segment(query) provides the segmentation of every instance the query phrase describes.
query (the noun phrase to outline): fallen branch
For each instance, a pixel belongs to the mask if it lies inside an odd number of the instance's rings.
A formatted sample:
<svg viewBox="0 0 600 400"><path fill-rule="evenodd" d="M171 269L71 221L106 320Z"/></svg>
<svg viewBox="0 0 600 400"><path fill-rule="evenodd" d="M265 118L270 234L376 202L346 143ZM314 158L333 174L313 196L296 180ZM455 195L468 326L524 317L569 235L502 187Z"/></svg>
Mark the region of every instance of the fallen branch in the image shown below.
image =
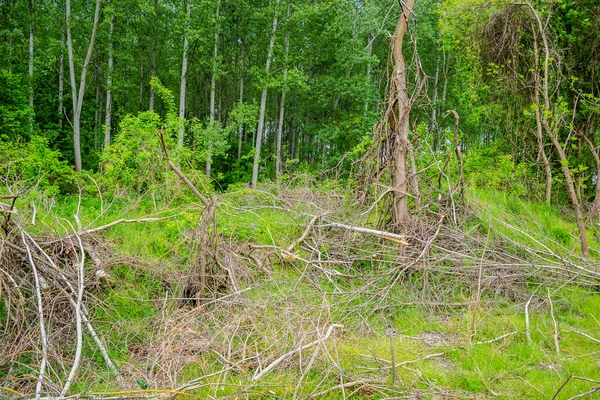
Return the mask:
<svg viewBox="0 0 600 400"><path fill-rule="evenodd" d="M329 213L323 213L316 216L314 216L299 239L298 239L294 241L288 246L286 250L289 252L292 252L296 246L302 243L307 237L317 220L321 219L323 217Z"/></svg>
<svg viewBox="0 0 600 400"><path fill-rule="evenodd" d="M331 335L335 327L336 328L343 328L343 325L337 324L332 324L328 329L324 336L314 341L302 346L295 349L281 356L259 372L254 374L252 380L257 381L266 375L273 369L282 362L288 358L296 354L314 346L328 339Z"/></svg>
<svg viewBox="0 0 600 400"><path fill-rule="evenodd" d="M380 237L390 240L405 246L408 246L408 244L405 240L405 236L389 232L360 227L338 223L327 220L323 220L326 222L326 225L322 225L321 227L331 226L361 233L374 235Z"/></svg>
<svg viewBox="0 0 600 400"><path fill-rule="evenodd" d="M600 343L600 340L585 333L575 330L573 330L573 332L585 337L597 343Z"/></svg>

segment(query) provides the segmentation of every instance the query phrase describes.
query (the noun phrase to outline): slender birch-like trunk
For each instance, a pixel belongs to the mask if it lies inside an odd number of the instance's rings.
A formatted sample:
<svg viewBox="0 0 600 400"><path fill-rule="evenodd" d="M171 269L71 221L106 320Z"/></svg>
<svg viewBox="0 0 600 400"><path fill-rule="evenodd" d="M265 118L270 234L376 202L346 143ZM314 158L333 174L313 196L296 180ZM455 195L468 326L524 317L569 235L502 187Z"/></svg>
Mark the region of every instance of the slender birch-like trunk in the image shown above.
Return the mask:
<svg viewBox="0 0 600 400"><path fill-rule="evenodd" d="M586 232L580 205L575 188L570 168L568 164L568 158L563 146L560 142L555 130L556 122L551 123L550 118L554 118L550 113L551 109L549 87L549 65L552 61L548 40L544 26L537 12L531 3L527 3L537 23L543 44L544 56L543 64L544 68L544 75L541 84L541 90L544 102L544 110L538 110L539 114L540 112L542 125L547 135L550 139L559 157L564 177L568 195L573 209L579 233L582 256L587 260L589 257L589 246ZM535 72L538 76L535 80L539 93L539 73L536 65ZM541 108L538 102L537 108Z"/></svg>
<svg viewBox="0 0 600 400"><path fill-rule="evenodd" d="M545 198L546 204L550 205L551 201L552 181L552 172L549 161L544 148L543 131L540 101L540 89L539 58L539 54L537 36L535 28L533 26L532 30L534 41L534 91L535 112L536 122L536 129L535 133L537 141L538 149L540 155L542 159L542 162L545 173Z"/></svg>
<svg viewBox="0 0 600 400"><path fill-rule="evenodd" d="M258 126L256 134L256 142L252 178L252 188L255 189L257 185L262 139L264 128L265 113L268 87L266 85L262 92L260 105ZM278 16L277 9L278 3L276 7L273 20L272 31L267 57L265 70L265 74L268 80L270 72L272 53L276 37Z"/></svg>
<svg viewBox="0 0 600 400"><path fill-rule="evenodd" d="M240 79L239 100L240 105L243 101L244 87L244 43L245 42L241 41L241 50L240 73ZM242 144L243 134L243 128L244 130L243 124L238 127L238 148L237 161L239 162L241 159Z"/></svg>
<svg viewBox="0 0 600 400"><path fill-rule="evenodd" d="M178 139L177 144L179 149L183 148L184 134L185 129L183 121L185 117L186 95L187 74L188 60L188 29L191 10L189 2L186 7L186 16L184 36L183 52L182 67L180 87L179 122Z"/></svg>
<svg viewBox="0 0 600 400"><path fill-rule="evenodd" d="M85 91L87 72L92 54L98 26L100 6L101 0L96 0L94 19L92 32L87 51L86 57L82 68L79 88L77 88L77 83L75 77L75 71L70 23L70 0L66 0L66 4L65 8L68 55L70 74L73 108L73 117L72 121L73 125L74 152L75 164L75 168L76 172L81 172L80 128L80 120L84 95Z"/></svg>
<svg viewBox="0 0 600 400"><path fill-rule="evenodd" d="M29 63L28 67L29 83L29 105L32 111L33 110L34 104L34 99L33 97L34 93L33 84L34 62L34 0L29 0L29 10L30 14L29 29ZM30 134L33 134L33 116L30 116L29 122Z"/></svg>
<svg viewBox="0 0 600 400"><path fill-rule="evenodd" d="M210 103L209 122L211 126L215 120L215 102L216 82L218 55L219 26L218 20L220 9L220 3L217 7L216 11L215 30L214 34L213 53L213 60L211 80ZM210 178L211 174L212 159L211 154L212 148L212 144L209 140L208 145L208 154L206 162L206 176Z"/></svg>
<svg viewBox="0 0 600 400"><path fill-rule="evenodd" d="M111 124L112 100L111 95L112 85L113 63L113 45L112 40L114 28L114 21L116 17L112 16L110 22L108 45L108 64L107 77L106 100L106 106L104 146L104 150L109 146L111 138Z"/></svg>
<svg viewBox="0 0 600 400"><path fill-rule="evenodd" d="M276 140L276 180L279 182L281 174L282 148L282 141L284 120L285 110L285 101L287 88L286 87L287 84L288 70L287 60L289 51L289 33L287 33L285 40L285 59L286 65L284 70L283 83L283 87L281 96L279 118ZM290 3L288 0L287 13L287 18L291 17L290 16Z"/></svg>
<svg viewBox="0 0 600 400"><path fill-rule="evenodd" d="M157 30L156 21L155 19L153 29L153 40L152 49L151 72L151 77L156 76L157 63L157 59L156 55L157 51ZM154 112L155 94L153 87L151 85L150 93L149 110ZM157 18L157 14L158 0L154 0L154 13L155 13L154 17Z"/></svg>
<svg viewBox="0 0 600 400"><path fill-rule="evenodd" d="M61 51L59 61L59 71L58 94L58 108L59 126L62 131L63 126L64 116L64 54L65 40L65 36L64 32L61 32Z"/></svg>

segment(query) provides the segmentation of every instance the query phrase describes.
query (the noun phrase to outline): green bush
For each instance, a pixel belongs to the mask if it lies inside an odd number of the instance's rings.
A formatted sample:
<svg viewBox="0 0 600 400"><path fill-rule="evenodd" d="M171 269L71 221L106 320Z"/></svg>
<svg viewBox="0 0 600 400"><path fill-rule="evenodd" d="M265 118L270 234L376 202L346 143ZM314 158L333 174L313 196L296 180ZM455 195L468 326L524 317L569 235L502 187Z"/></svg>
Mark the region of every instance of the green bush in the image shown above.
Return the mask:
<svg viewBox="0 0 600 400"><path fill-rule="evenodd" d="M61 193L72 193L77 186L77 176L67 162L60 159L60 152L50 149L48 145L48 139L40 136L33 136L29 142L0 141L0 176L5 177L6 184L24 186L30 189L35 188L49 196Z"/></svg>

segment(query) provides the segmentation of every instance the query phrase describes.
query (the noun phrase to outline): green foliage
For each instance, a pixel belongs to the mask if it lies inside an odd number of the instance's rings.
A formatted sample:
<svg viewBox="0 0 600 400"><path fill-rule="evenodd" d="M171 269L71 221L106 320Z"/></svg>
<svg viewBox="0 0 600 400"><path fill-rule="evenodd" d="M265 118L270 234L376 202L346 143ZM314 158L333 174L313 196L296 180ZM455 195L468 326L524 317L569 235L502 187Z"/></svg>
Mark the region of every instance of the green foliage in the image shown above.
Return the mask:
<svg viewBox="0 0 600 400"><path fill-rule="evenodd" d="M30 131L29 122L34 116L33 110L28 103L28 95L26 81L20 76L0 68L0 140L5 141L17 141L20 139L28 137Z"/></svg>
<svg viewBox="0 0 600 400"><path fill-rule="evenodd" d="M60 152L50 149L48 145L48 139L38 136L34 136L26 143L0 141L0 175L5 177L7 184L12 185L16 184L30 188L35 188L49 196L61 193L70 193L74 191L77 183L76 175L66 161L60 159Z"/></svg>
<svg viewBox="0 0 600 400"><path fill-rule="evenodd" d="M484 187L493 190L498 190L513 194L517 196L524 196L539 193L540 184L536 184L536 177L530 172L531 166L524 162L516 163L510 154L503 154L496 146L477 149L473 149L464 156L464 169L466 178L473 184L478 187Z"/></svg>
<svg viewBox="0 0 600 400"><path fill-rule="evenodd" d="M163 159L160 141L156 133L162 126L160 118L155 112L143 112L135 116L125 116L120 125L120 133L102 155L103 171L102 182L109 187L114 185L124 188L132 189L139 192L144 191L150 188L157 190L165 183L168 167ZM168 135L164 140L171 143Z"/></svg>

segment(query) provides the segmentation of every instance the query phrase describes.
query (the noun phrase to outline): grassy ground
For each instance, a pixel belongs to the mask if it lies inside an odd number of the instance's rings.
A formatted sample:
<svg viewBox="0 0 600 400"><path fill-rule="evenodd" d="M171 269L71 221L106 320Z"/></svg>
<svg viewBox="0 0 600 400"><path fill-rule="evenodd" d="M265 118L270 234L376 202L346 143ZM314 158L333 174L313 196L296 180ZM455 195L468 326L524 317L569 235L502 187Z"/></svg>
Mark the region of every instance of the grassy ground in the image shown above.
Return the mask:
<svg viewBox="0 0 600 400"><path fill-rule="evenodd" d="M328 399L412 398L551 398L571 375L594 380L600 378L600 344L584 335L600 338L600 294L596 287L577 285L567 280L539 279L526 274L506 287L494 281L495 270L483 271L484 281L458 275L451 262L422 263L402 270L402 250L397 245L365 240L359 234L343 234L330 241L331 230L316 228L308 244L294 251L302 259L338 260L332 264L306 263L263 247L252 250L263 263L262 270L249 255L248 245L286 247L299 237L313 215L329 208L333 219L346 221L360 210L335 208L342 200L325 199L310 191L294 191L294 199L282 199L273 191L257 192L241 189L220 195L217 224L222 259L231 259L241 294L231 296L231 287L217 288L221 301L182 300L199 251L195 234L200 207L190 206L189 199L152 199L149 195L137 200L83 196L80 206L82 226L100 226L120 218L161 217L161 221L120 224L105 231L96 246L107 263L111 285L93 289L92 317L133 394L155 395L141 390L181 389L178 398L308 398L312 395ZM476 213L463 223L462 230L491 244L505 236L517 243L539 250L546 248L577 261L576 227L554 209L510 198L504 194L470 190L468 199ZM72 392L100 392L121 391L88 336L84 350L85 364ZM60 235L68 232L78 201L66 198L46 207L38 205L38 223L30 229L39 234L51 227ZM557 398L566 399L587 391L600 384L576 378L562 388ZM259 380L252 380L258 372L289 352L293 352ZM525 303L530 298L530 342L526 336ZM591 248L600 249L600 243L591 229ZM476 258L491 257L485 248L477 251ZM4 386L19 381L6 376ZM181 386L196 379L196 388ZM389 268L398 268L398 273L386 274ZM59 381L63 373L56 370L55 376ZM343 264L339 254L349 255ZM490 224L494 231L485 239ZM63 227L56 228L56 221L63 221ZM69 349L73 341L63 343Z"/></svg>

